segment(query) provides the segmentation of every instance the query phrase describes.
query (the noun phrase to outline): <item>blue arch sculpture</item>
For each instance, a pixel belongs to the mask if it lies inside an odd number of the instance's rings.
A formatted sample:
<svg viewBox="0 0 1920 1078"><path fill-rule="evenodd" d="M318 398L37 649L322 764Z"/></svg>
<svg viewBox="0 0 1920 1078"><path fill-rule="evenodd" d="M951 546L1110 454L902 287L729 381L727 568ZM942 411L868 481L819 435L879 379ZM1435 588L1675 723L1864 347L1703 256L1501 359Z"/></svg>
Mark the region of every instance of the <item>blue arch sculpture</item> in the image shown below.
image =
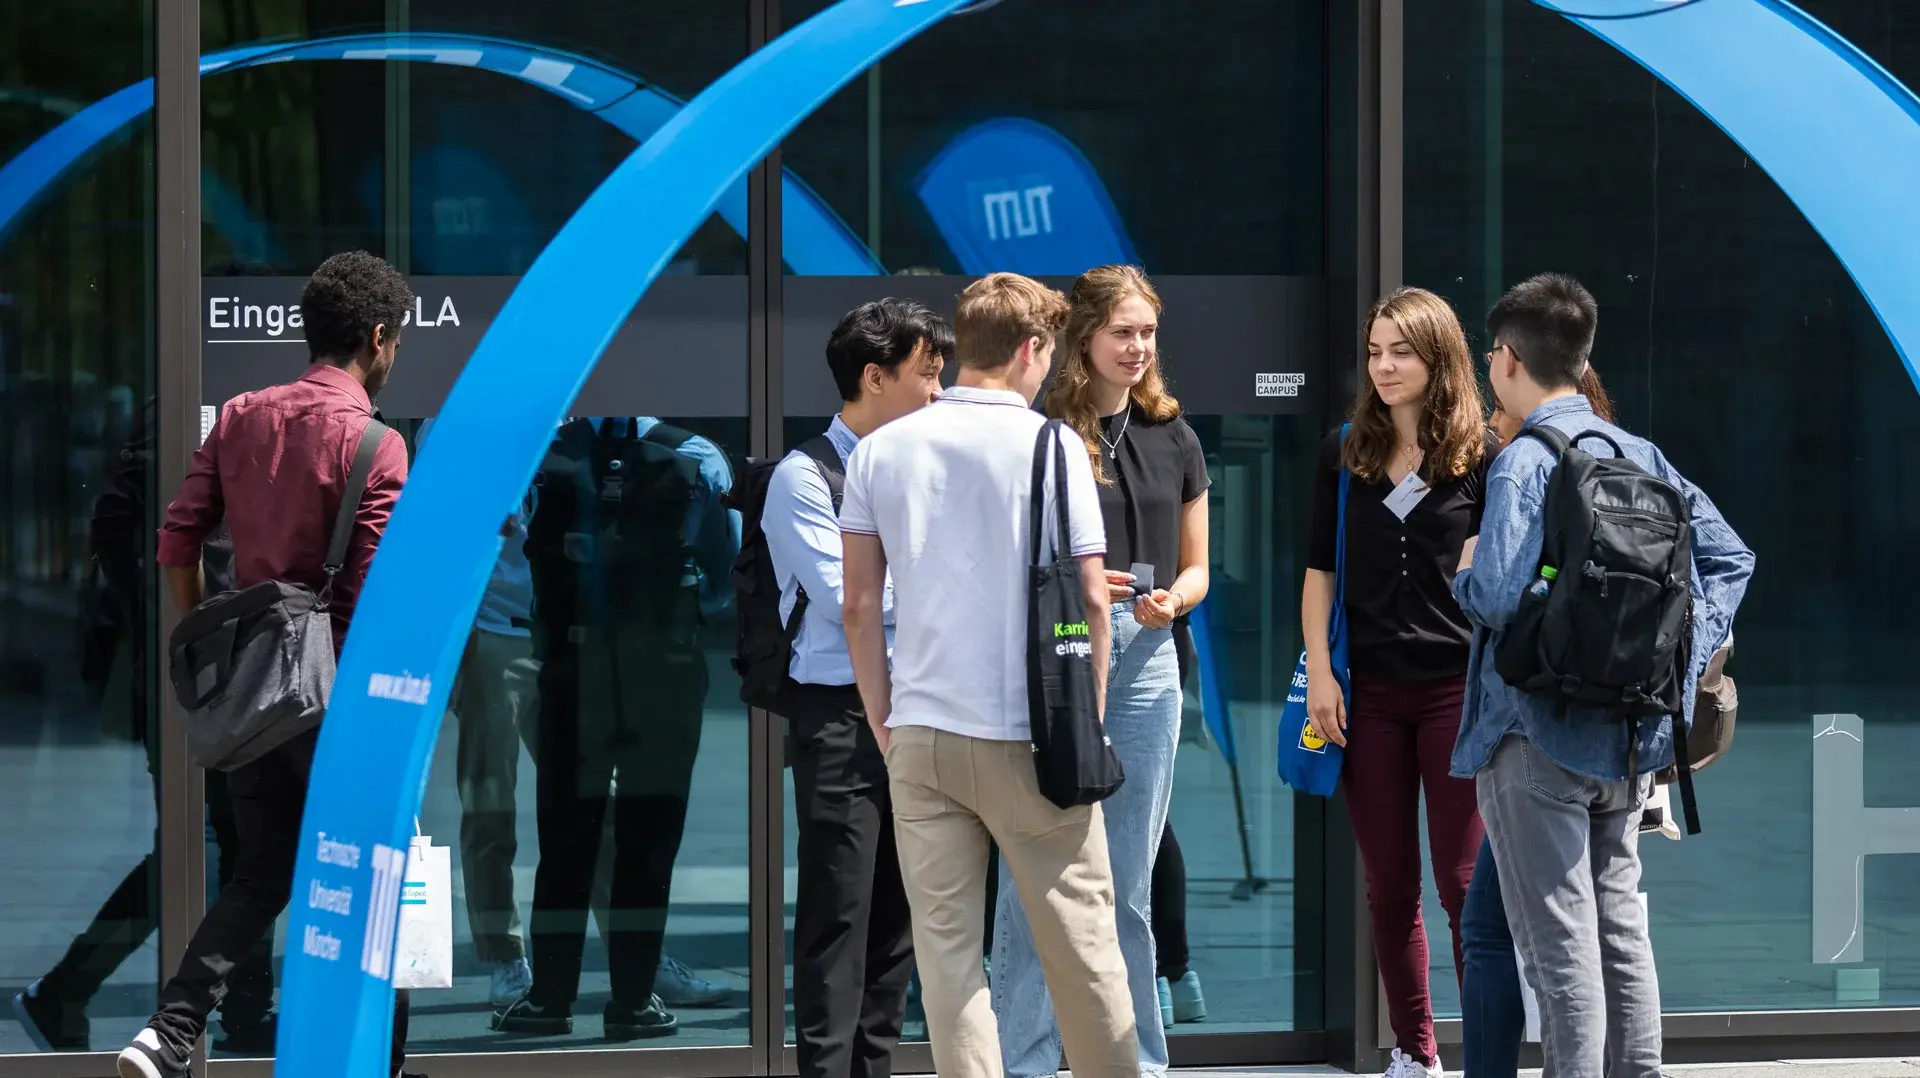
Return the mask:
<svg viewBox="0 0 1920 1078"><path fill-rule="evenodd" d="M243 259L251 261L279 261L279 253L264 224L256 219L242 200L211 170L203 169L201 179L204 211L209 222L226 237L231 245ZM23 105L70 119L88 107L82 102L28 89L0 88L0 105ZM6 233L6 216L0 214L0 237Z"/></svg>
<svg viewBox="0 0 1920 1078"><path fill-rule="evenodd" d="M1918 390L1920 378L1920 205L1912 186L1920 171L1920 98L1843 37L1786 0L1532 0L1536 5L1562 14L1644 67L1699 109L1773 178L1840 259L1880 321Z"/></svg>
<svg viewBox="0 0 1920 1078"><path fill-rule="evenodd" d="M609 123L643 144L683 107L677 98L629 73L574 54L508 39L462 34L379 34L337 36L299 42L244 46L205 56L200 64L201 77L274 63L321 60L399 61L429 63L491 71L540 88ZM0 166L0 237L80 162L153 108L153 80L145 78L80 110ZM783 175L783 240L790 264L796 272L813 275L863 276L884 272L865 246L813 190L788 172ZM739 181L721 195L715 210L743 238L749 225L746 183Z"/></svg>
<svg viewBox="0 0 1920 1078"><path fill-rule="evenodd" d="M726 193L796 125L856 74L964 4L965 0L842 0L754 54L690 102L609 176L534 262L486 334L449 396L395 513L356 609L315 760L293 890L276 1071L280 1078L377 1078L388 1066L395 921L405 854L460 650L501 545L497 525L521 499L552 436L609 341L666 263ZM303 900L317 883L356 896L345 915L311 908ZM643 198L647 214L630 211Z"/></svg>

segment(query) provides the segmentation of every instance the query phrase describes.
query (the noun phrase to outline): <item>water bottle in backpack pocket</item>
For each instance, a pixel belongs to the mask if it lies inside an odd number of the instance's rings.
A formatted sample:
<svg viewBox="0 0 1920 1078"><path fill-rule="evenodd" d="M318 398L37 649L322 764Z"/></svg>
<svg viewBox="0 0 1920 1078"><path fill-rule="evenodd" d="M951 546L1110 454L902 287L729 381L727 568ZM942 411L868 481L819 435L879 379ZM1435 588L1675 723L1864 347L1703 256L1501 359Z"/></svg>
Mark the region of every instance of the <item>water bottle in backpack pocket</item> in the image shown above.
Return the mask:
<svg viewBox="0 0 1920 1078"><path fill-rule="evenodd" d="M1524 691L1551 697L1568 706L1604 709L1619 719L1680 715L1688 654L1685 640L1691 606L1692 548L1689 512L1684 493L1628 460L1606 433L1586 432L1573 439L1550 427L1537 426L1524 431L1557 451L1558 463L1549 480L1543 513L1544 531L1537 577L1523 594L1514 617L1496 647L1496 668L1505 681ZM1603 440L1616 451L1613 458L1595 458L1576 446L1587 439Z"/></svg>

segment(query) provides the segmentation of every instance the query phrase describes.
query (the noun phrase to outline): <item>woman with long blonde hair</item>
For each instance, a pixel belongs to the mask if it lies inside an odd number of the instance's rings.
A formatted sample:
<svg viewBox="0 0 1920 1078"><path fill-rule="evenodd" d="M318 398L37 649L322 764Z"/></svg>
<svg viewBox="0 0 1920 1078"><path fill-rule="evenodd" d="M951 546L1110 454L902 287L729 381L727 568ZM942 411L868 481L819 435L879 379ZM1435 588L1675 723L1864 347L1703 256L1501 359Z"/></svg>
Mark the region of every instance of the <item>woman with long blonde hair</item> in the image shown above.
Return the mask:
<svg viewBox="0 0 1920 1078"><path fill-rule="evenodd" d="M1102 266L1082 274L1073 287L1069 319L1056 353L1056 369L1044 409L1078 431L1089 445L1106 532L1112 640L1104 729L1125 769L1126 782L1103 806L1114 885L1118 936L1134 1004L1142 1074L1161 1075L1169 1065L1158 997L1156 954L1150 914L1152 868L1166 820L1180 720L1181 688L1176 628L1208 592L1207 471L1199 442L1165 385L1157 346L1161 301L1145 274L1131 266ZM1012 1078L1038 1078L1060 1069L1059 1035L1030 930L1015 889L1002 887L998 894L992 958L991 1000L999 1024L1005 1073Z"/></svg>
<svg viewBox="0 0 1920 1078"><path fill-rule="evenodd" d="M1451 925L1456 971L1461 969L1460 915L1482 835L1473 782L1449 776L1450 759L1461 721L1471 630L1450 589L1465 542L1479 531L1489 453L1485 415L1463 328L1447 301L1425 290L1401 287L1376 302L1367 322L1367 377L1361 380L1347 435L1334 431L1324 445L1317 475L1302 612L1307 654L1309 723L1319 735L1345 747L1344 785L1367 882L1372 934L1396 1044L1386 1078L1422 1078L1440 1074L1428 981L1428 946L1421 918L1420 799L1424 787L1429 850L1440 896ZM1339 472L1353 475L1345 516L1345 609L1349 638L1350 697L1344 694L1331 668L1327 632L1334 592Z"/></svg>

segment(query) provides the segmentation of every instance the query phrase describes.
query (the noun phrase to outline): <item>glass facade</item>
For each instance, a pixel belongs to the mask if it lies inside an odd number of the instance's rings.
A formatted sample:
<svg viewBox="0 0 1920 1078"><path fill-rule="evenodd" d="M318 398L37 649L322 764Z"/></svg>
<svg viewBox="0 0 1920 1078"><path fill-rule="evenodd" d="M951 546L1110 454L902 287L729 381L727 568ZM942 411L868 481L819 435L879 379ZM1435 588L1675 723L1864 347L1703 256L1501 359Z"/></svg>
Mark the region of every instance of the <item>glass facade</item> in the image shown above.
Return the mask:
<svg viewBox="0 0 1920 1078"><path fill-rule="evenodd" d="M1358 359L1351 312L1400 278L1445 294L1469 327L1514 279L1553 268L1584 279L1603 307L1597 365L1629 428L1650 436L1712 497L1760 558L1731 667L1746 706L1737 748L1699 780L1704 835L1646 842L1646 881L1672 1044L1713 1035L1687 1018L1769 1016L1816 1054L1860 1054L1848 1034L1920 1032L1919 963L1908 906L1920 860L1869 842L1893 811L1920 803L1908 760L1920 704L1901 663L1914 594L1899 557L1920 526L1900 495L1920 419L1914 383L1843 267L1772 180L1681 96L1565 18L1515 0L1211 0L1172 20L1162 7L988 0L910 42L819 107L691 238L609 347L512 525L529 538L500 564L469 641L424 792L419 827L452 853L455 986L415 995L409 1049L477 1074L794 1073L790 959L797 833L779 723L738 703L731 577L740 523L717 499L747 462L817 434L838 408L822 345L843 310L879 295L911 295L945 311L972 276L1010 268L1061 284L1097 261L1138 261L1162 290L1166 369L1208 456L1213 582L1183 718L1170 825L1186 871L1154 916L1184 923L1211 1013L1171 1031L1176 1065L1334 1062L1379 1069L1363 903L1343 806L1292 794L1274 776L1277 717L1294 663L1311 454L1342 410ZM77 1075L43 1053L117 1050L153 1011L168 946L161 911L217 894L233 832L221 776L162 765L164 629L150 553L176 415L155 404L186 373L203 410L299 373L307 355L287 309L327 254L364 247L402 269L420 298L381 411L418 452L453 381L522 273L607 175L701 90L827 0L596 0L557 7L512 0L84 0L13 20L0 56L0 802L0 991L34 985L43 1045L0 1010L1 1071ZM694 551L680 578L652 592L615 592L565 550L576 507L546 486L568 455L606 449L684 462L687 507L659 520ZM158 46L166 21L196 9L200 27L198 352L169 352L156 295L180 258L157 239L168 192L143 79L186 78L194 58ZM581 949L571 1036L495 1031L490 1016L521 955ZM215 1067L271 1053L279 931L242 962L210 1034ZM1920 84L1920 25L1894 0L1805 0L1804 6L1909 85ZM635 1045L605 1041L599 1011L636 963L653 964L677 1032ZM1436 1013L1459 1014L1445 916L1428 887ZM586 630L535 611L604 605L649 615ZM1759 1037L1705 1054L1778 1058L1783 1042ZM613 924L644 926L654 945L609 947ZM924 1046L906 1045L897 1070L930 1070ZM1361 143L1358 221L1345 152Z"/></svg>
<svg viewBox="0 0 1920 1078"><path fill-rule="evenodd" d="M1891 567L1915 534L1916 520L1889 491L1915 463L1920 396L1878 321L1839 261L1771 178L1686 100L1590 33L1532 5L1453 0L1407 7L1405 278L1453 299L1472 329L1506 284L1548 269L1574 274L1590 287L1602 308L1594 362L1628 429L1650 436L1711 497L1756 555L1758 568L1735 625L1734 676L1742 702L1737 748L1699 778L1703 834L1680 842L1644 841L1645 882L1666 1011L1763 1011L1910 1006L1920 999L1910 905L1920 859L1910 855L1865 856L1876 824L1859 809L1920 804L1920 782L1898 762L1912 749L1919 696L1899 657L1914 643L1915 582ZM1802 5L1912 87L1920 81L1920 26L1885 0L1810 0Z"/></svg>
<svg viewBox="0 0 1920 1078"><path fill-rule="evenodd" d="M0 806L9 819L0 883L0 976L10 995L37 981L31 1005L50 1044L38 1047L8 1029L0 1052L117 1046L138 1029L157 1001L160 858L179 846L161 842L157 804L161 774L156 723L152 552L155 517L154 141L143 127L94 150L28 199L18 185L0 182L0 540ZM152 4L101 1L13 12L0 52L0 163L16 160L90 104L153 74Z"/></svg>
<svg viewBox="0 0 1920 1078"><path fill-rule="evenodd" d="M787 245L784 438L789 446L824 429L838 404L822 352L830 328L849 305L904 290L947 312L971 275L1011 266L1067 284L1105 250L1146 266L1164 296L1165 369L1209 456L1212 576L1198 671L1190 675L1169 827L1186 875L1163 872L1154 917L1184 921L1190 960L1207 993L1207 1020L1175 1028L1176 1035L1319 1028L1318 938L1296 921L1296 891L1320 889L1320 865L1295 863L1294 799L1272 772L1274 716L1287 691L1287 675L1262 658L1293 646L1302 572L1291 538L1304 530L1304 477L1320 426L1311 398L1259 398L1241 351L1265 351L1271 370L1318 372L1321 348L1323 17L1313 6L1234 2L1209 4L1208 16L1169 29L1149 7L1122 8L1095 22L1060 7L1009 4L961 17L908 45L824 105L784 145L782 163L863 240L886 280L820 273ZM981 64L1011 41L1060 42L1061 48L986 77ZM785 4L788 18L803 18L827 6L813 0ZM1205 714L1201 678L1219 680L1213 715ZM1197 85L1184 74L1200 63L1217 65L1211 81ZM796 835L789 813L784 862L793 866ZM1110 203L1092 221L1080 200Z"/></svg>
<svg viewBox="0 0 1920 1078"><path fill-rule="evenodd" d="M542 470L513 524L525 547L503 556L470 639L426 787L419 826L450 850L455 903L455 986L415 1010L408 1041L415 1052L495 1053L600 1046L601 1011L637 962L659 968L658 989L679 1016L674 1046L746 1045L748 1038L748 718L731 671L731 562L738 548L738 517L718 504L747 448L746 222L719 214L689 242L581 395L560 455L674 440L699 477L683 519L648 522L690 534L697 556L688 578L642 594L609 589L605 561L575 567L559 537L578 527L580 507L544 485L564 462ZM416 451L484 323L578 204L678 106L747 55L747 4L586 4L565 8L408 0L318 5L280 0L202 4L205 52L215 55L266 40L282 45L290 62L262 63L203 80L206 298L234 293L231 334L209 333L202 388L207 406L300 370L305 352L248 318L259 293L291 303L308 268L332 251L364 246L408 274L420 299L394 378L377 403ZM541 993L573 997L573 1035L519 1036L492 1029L494 1003L525 958L580 951L577 985L539 985ZM611 949L609 929L622 922L664 926L664 948ZM616 623L580 613L605 606L660 615Z"/></svg>

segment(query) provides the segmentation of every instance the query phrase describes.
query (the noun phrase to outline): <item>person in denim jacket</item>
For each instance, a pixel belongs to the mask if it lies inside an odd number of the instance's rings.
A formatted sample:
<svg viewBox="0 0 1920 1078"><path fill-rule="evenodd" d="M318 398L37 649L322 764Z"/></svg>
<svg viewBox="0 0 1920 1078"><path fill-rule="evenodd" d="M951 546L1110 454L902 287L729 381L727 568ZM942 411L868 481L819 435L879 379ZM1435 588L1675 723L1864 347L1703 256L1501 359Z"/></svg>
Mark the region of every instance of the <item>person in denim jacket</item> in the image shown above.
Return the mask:
<svg viewBox="0 0 1920 1078"><path fill-rule="evenodd" d="M1490 659L1539 563L1544 500L1556 457L1538 439L1518 438L1491 465L1480 535L1466 546L1453 591L1476 631L1469 669L1466 707L1453 758L1453 774L1476 779L1478 802L1497 864L1507 915L1542 1007L1542 1049L1547 1072L1564 1078L1658 1078L1661 1059L1660 1001L1646 915L1639 899L1638 824L1656 772L1673 762L1672 723L1667 719L1639 723L1631 755L1625 726L1604 715L1562 714L1553 699L1521 693L1500 678ZM1598 418L1577 388L1589 362L1598 310L1588 290L1572 279L1550 273L1511 288L1488 315L1490 383L1504 412L1525 417L1522 429L1548 424L1571 436L1594 430L1607 434L1638 466L1682 491L1690 507L1694 555L1692 655L1682 695L1689 720L1697 679L1728 631L1753 569L1754 557L1704 494L1681 476L1654 445Z"/></svg>

